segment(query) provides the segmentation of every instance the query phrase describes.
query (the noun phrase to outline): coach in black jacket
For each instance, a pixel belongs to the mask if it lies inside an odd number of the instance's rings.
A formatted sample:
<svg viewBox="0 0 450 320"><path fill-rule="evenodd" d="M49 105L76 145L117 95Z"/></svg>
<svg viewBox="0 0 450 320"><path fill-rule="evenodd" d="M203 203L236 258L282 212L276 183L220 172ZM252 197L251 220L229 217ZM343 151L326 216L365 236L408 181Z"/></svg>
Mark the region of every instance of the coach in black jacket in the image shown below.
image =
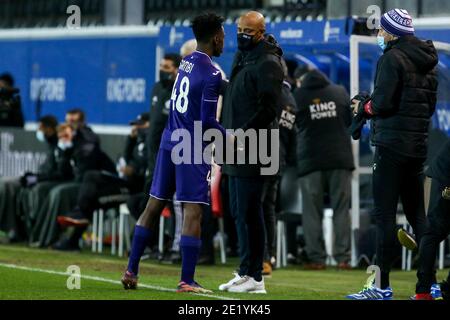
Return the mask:
<svg viewBox="0 0 450 320"><path fill-rule="evenodd" d="M415 37L411 18L406 10L394 9L383 15L381 19L381 28L378 35L379 46L385 51L378 62L376 73L374 91L369 98L364 99L359 95L354 103L356 117L372 118L371 141L376 147L373 170L374 213L377 226L377 263L381 270L381 288L372 287L376 295L391 295L392 291L389 287L389 274L395 254L397 201L401 198L404 212L416 235L419 242L424 233L426 221L424 203L423 178L423 165L427 152L427 141L430 118L434 113L436 101L436 94L438 82L435 67L439 60L432 41L422 41Z"/></svg>
<svg viewBox="0 0 450 320"><path fill-rule="evenodd" d="M241 17L238 26L238 41L239 49L234 61L229 85L225 93L222 119L224 127L228 129L241 129L245 131L249 129L269 129L277 127L276 118L284 75L280 60L283 50L273 41L269 41L264 37L265 29L264 16L257 12L249 12ZM248 152L246 152L246 164L231 165L226 163L223 167L223 172L229 176L230 203L237 227L240 250L241 265L239 275L248 276L240 285L229 288L220 287L234 292L265 291L261 273L263 261L265 236L261 198L264 179L261 175L261 163L248 164ZM248 247L245 240L245 227L248 231ZM247 143L243 149L247 150L251 147Z"/></svg>
<svg viewBox="0 0 450 320"><path fill-rule="evenodd" d="M303 217L306 251L309 260L308 269L324 269L327 256L324 243L322 224L324 205L324 194L328 193L333 211L334 231L336 235L333 253L339 268L347 269L350 258L350 224L349 211L351 195L351 177L354 166L350 136L347 129L351 122L352 117L348 94L344 87L332 84L324 74L317 70L311 70L301 77L301 86L294 94L299 110L297 114L298 138L298 150L297 154L298 164L298 172L303 198Z"/></svg>

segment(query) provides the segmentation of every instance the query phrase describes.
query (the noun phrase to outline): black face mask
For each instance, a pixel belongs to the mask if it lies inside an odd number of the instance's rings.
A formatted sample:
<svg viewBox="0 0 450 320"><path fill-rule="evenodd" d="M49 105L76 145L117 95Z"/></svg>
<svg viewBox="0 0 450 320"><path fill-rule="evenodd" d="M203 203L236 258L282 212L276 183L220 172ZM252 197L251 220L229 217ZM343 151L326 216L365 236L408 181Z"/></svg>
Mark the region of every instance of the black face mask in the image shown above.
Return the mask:
<svg viewBox="0 0 450 320"><path fill-rule="evenodd" d="M167 72L160 70L160 81L167 84L173 81L173 74L169 72Z"/></svg>
<svg viewBox="0 0 450 320"><path fill-rule="evenodd" d="M255 46L254 41L253 43L254 37L254 35L250 35L243 33L238 33L237 36L238 49L242 51L248 51L252 50Z"/></svg>

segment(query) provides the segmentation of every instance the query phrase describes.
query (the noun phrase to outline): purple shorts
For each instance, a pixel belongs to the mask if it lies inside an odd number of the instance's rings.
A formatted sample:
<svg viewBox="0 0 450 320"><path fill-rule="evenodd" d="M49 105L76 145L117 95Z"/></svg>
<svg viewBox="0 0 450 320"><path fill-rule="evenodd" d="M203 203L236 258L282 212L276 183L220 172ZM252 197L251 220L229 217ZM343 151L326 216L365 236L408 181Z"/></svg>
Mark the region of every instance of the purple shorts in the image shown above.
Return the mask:
<svg viewBox="0 0 450 320"><path fill-rule="evenodd" d="M151 188L150 192L150 196L160 200L165 200L172 201L174 195L176 192L176 200L183 203L197 203L210 205L210 165L206 164L199 165L191 164L182 164L176 165L172 162L171 155L171 151L160 148L158 154Z"/></svg>

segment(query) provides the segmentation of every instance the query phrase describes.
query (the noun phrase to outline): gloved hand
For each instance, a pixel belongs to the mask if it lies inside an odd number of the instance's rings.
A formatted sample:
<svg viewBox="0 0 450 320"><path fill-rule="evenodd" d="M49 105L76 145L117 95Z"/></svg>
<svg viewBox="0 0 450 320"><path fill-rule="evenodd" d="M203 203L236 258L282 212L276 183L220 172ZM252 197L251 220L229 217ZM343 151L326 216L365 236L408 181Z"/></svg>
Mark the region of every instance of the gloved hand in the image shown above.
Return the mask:
<svg viewBox="0 0 450 320"><path fill-rule="evenodd" d="M360 93L351 99L351 102L350 102L352 106L354 117L355 115L364 113L364 105L368 102L370 101L370 95L366 92L362 92Z"/></svg>
<svg viewBox="0 0 450 320"><path fill-rule="evenodd" d="M352 123L350 127L350 134L354 140L359 140L361 136L361 132L363 127L366 123L366 122L369 117L364 111L364 106L370 99L370 95L365 92L362 92L352 98L350 102L352 106L354 118L353 117Z"/></svg>
<svg viewBox="0 0 450 320"><path fill-rule="evenodd" d="M20 182L22 187L26 188L30 188L37 184L38 182L38 176L35 174L28 172L23 176L21 177Z"/></svg>

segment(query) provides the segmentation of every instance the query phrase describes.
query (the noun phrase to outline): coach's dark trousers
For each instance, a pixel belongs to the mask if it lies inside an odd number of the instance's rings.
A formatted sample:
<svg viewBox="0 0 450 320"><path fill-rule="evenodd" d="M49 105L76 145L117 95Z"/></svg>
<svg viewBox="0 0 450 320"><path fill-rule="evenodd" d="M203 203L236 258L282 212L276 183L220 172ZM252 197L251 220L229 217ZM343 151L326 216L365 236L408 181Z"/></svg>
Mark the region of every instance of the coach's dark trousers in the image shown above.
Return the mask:
<svg viewBox="0 0 450 320"><path fill-rule="evenodd" d="M262 206L262 196L264 181L264 177L237 177L229 176L230 209L236 224L239 246L240 263L241 261L239 273L242 276L247 275L254 278L257 282L262 280L262 269L265 245L265 233L264 220Z"/></svg>
<svg viewBox="0 0 450 320"><path fill-rule="evenodd" d="M417 273L418 281L416 288L416 293L429 293L431 285L436 283L435 266L436 258L439 244L447 238L450 232L450 200L442 199L442 191L446 186L437 180L433 178L431 188L430 202L427 220L427 229L421 240L419 250L419 265Z"/></svg>
<svg viewBox="0 0 450 320"><path fill-rule="evenodd" d="M403 206L403 210L409 223L412 227L419 243L426 230L426 221L424 201L424 187L423 164L425 159L408 157L403 155L398 154L386 148L377 146L374 157L373 176L374 215L376 220L377 240L377 246L376 250L377 264L381 270L381 289L389 288L389 274L396 255L395 249L398 242L396 234L397 230L396 219L398 200L401 199Z"/></svg>

